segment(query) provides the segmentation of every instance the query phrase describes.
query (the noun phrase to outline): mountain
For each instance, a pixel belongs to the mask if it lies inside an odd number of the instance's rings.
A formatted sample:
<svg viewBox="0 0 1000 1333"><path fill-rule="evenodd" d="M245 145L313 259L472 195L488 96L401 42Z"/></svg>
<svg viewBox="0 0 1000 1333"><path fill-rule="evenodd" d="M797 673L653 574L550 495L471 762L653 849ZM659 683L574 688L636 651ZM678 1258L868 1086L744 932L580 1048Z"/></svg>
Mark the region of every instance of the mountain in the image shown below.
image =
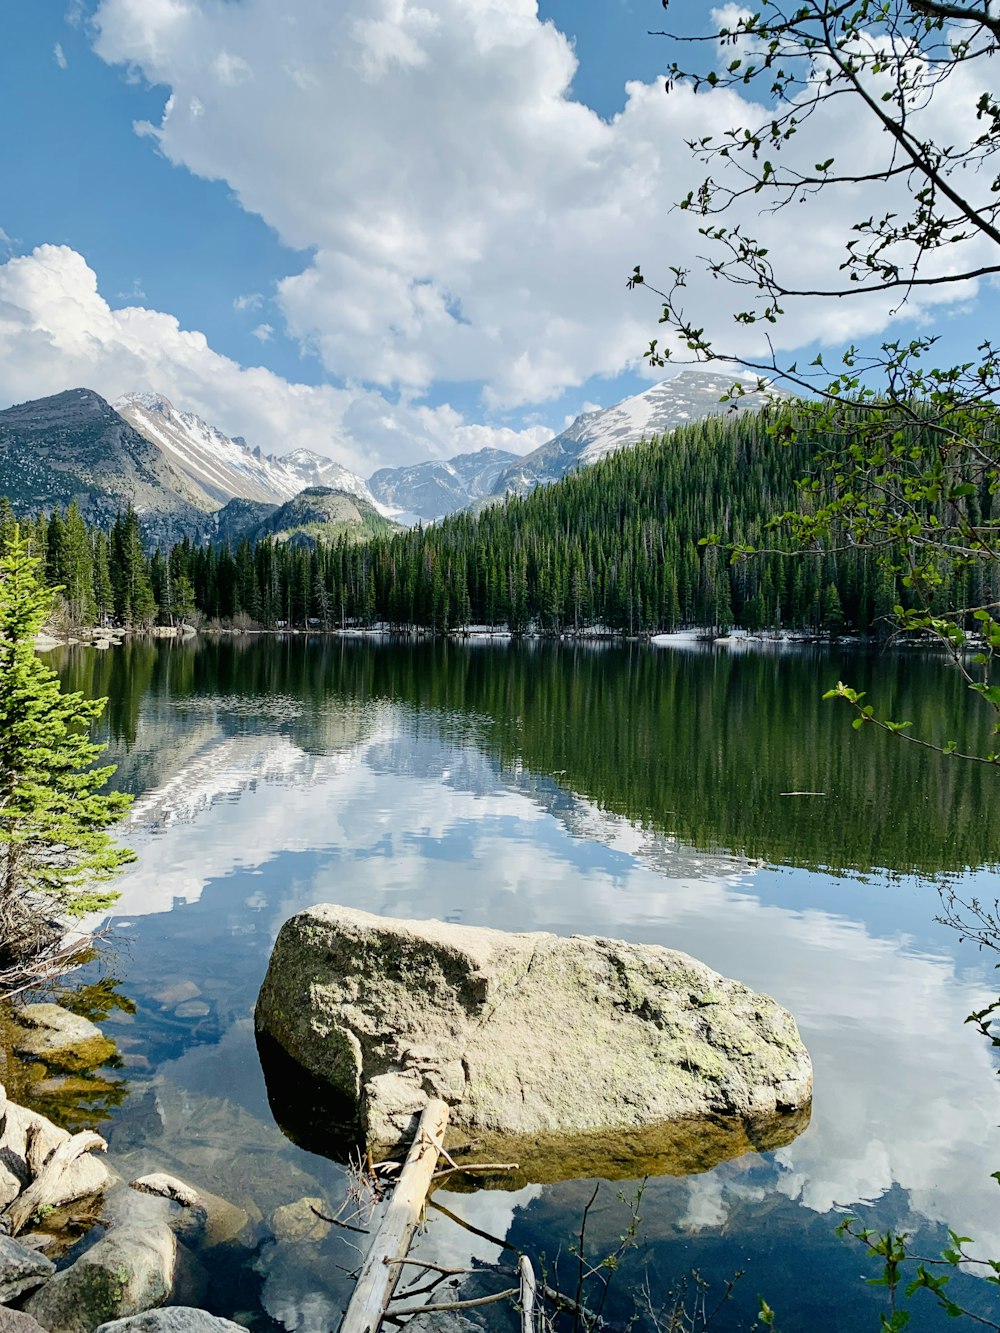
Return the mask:
<svg viewBox="0 0 1000 1333"><path fill-rule="evenodd" d="M282 456L264 455L259 448L251 448L242 437L230 437L195 414L178 411L161 393L128 393L113 405L122 417L163 454L173 467L187 478L193 493L200 497L202 508L211 512L235 498L279 505L308 487L323 486L350 493L378 508L377 502L363 479L333 460L301 448Z"/></svg>
<svg viewBox="0 0 1000 1333"><path fill-rule="evenodd" d="M137 511L146 541L160 545L186 536L199 537L204 520L202 497L185 473L175 468L166 455L127 423L102 397L88 389L79 388L0 410L0 492L7 495L17 513L31 516L56 506L66 507L75 498L87 522L109 528L117 512L131 503Z"/></svg>
<svg viewBox="0 0 1000 1333"><path fill-rule="evenodd" d="M208 517L205 528L206 540L215 545L228 545L234 549L245 536L254 542L259 528L281 507L276 504L235 497L224 506Z"/></svg>
<svg viewBox="0 0 1000 1333"><path fill-rule="evenodd" d="M326 488L354 495L387 517L393 516L379 501L363 478L331 459L306 449L299 448L277 459L297 481L295 494L306 488Z"/></svg>
<svg viewBox="0 0 1000 1333"><path fill-rule="evenodd" d="M490 494L498 499L510 493L525 495L537 486L554 482L578 467L589 465L613 452L673 431L679 426L718 414L757 410L766 404L767 396L750 391L734 405L719 400L732 386L733 376L688 370L616 405L580 415L565 431L529 454L518 458L498 475Z"/></svg>
<svg viewBox="0 0 1000 1333"><path fill-rule="evenodd" d="M500 474L517 459L517 455L501 449L486 447L473 453L458 455L446 461L429 461L405 467L379 469L369 479L368 484L375 498L400 515L411 515L422 520L433 520L467 506L474 501L491 493Z"/></svg>
<svg viewBox="0 0 1000 1333"><path fill-rule="evenodd" d="M308 487L281 506L269 506L237 499L232 501L215 516L218 534L213 540L235 543L245 536L253 544L266 537L296 545L313 545L318 536L329 542L345 534L360 542L372 537L392 535L400 527L383 516L371 503L359 496L328 487Z"/></svg>

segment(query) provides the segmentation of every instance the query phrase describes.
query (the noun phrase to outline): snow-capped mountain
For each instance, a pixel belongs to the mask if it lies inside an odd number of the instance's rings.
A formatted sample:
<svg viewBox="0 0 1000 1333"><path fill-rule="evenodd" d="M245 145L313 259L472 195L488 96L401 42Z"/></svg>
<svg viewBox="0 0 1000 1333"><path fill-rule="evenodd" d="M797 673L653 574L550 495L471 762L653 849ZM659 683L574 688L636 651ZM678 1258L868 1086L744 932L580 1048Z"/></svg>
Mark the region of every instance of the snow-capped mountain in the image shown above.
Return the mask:
<svg viewBox="0 0 1000 1333"><path fill-rule="evenodd" d="M138 513L146 541L162 545L188 536L198 540L204 517L203 495L182 470L173 466L170 457L135 430L99 394L83 387L10 407L0 413L0 488L19 515L35 515L76 501L86 522L109 528L117 513L132 504Z"/></svg>
<svg viewBox="0 0 1000 1333"><path fill-rule="evenodd" d="M577 467L589 465L618 450L671 431L684 424L731 411L756 410L766 405L768 397L754 391L728 404L719 400L733 385L733 375L687 370L611 407L581 414L565 431L526 456L517 459L499 475L491 493L498 498L510 493L526 494L538 486L556 481Z"/></svg>
<svg viewBox="0 0 1000 1333"><path fill-rule="evenodd" d="M446 461L429 461L405 467L383 468L372 474L368 484L376 498L397 513L411 515L422 520L433 520L470 504L475 500L491 493L498 477L518 456L508 451L487 446L473 453L457 455Z"/></svg>
<svg viewBox="0 0 1000 1333"><path fill-rule="evenodd" d="M296 480L296 493L306 488L323 487L351 494L371 504L387 518L395 511L381 504L365 480L332 459L308 450L299 448L275 460Z"/></svg>
<svg viewBox="0 0 1000 1333"><path fill-rule="evenodd" d="M331 459L301 448L283 456L264 455L259 448L251 448L242 437L230 437L195 414L179 411L163 395L148 392L126 394L114 404L116 411L144 438L158 447L177 471L184 475L204 498L204 509L215 510L235 497L280 505L308 487L322 486L348 492L382 510L363 479Z"/></svg>

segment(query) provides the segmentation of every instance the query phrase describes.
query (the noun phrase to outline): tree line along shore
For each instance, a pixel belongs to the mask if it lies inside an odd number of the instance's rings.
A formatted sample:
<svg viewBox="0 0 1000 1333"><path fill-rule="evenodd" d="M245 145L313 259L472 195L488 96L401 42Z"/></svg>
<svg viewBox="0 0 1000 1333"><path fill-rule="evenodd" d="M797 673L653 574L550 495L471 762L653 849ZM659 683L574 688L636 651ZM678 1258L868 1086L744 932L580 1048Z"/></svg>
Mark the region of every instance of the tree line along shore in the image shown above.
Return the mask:
<svg viewBox="0 0 1000 1333"><path fill-rule="evenodd" d="M801 435L789 444L778 441L767 411L710 418L617 453L552 485L476 513L460 512L427 527L360 540L351 533L198 547L186 539L166 549L143 547L140 517L130 508L119 514L109 533L87 525L76 504L21 521L51 585L62 588L59 612L66 626L105 625L139 630L195 622L264 629L415 628L442 634L473 625L499 627L511 633L576 634L597 628L609 634L647 635L690 627L888 635L895 607L913 604L900 569L837 536L799 551L776 517L823 501L808 488L817 442ZM934 598L942 605L978 606L1000 597L1000 570L982 564L946 567ZM16 519L9 501L0 498L0 545L8 538ZM986 486L967 502L988 520L995 499ZM754 547L752 556L732 560L726 547ZM705 539L718 532L724 545Z"/></svg>

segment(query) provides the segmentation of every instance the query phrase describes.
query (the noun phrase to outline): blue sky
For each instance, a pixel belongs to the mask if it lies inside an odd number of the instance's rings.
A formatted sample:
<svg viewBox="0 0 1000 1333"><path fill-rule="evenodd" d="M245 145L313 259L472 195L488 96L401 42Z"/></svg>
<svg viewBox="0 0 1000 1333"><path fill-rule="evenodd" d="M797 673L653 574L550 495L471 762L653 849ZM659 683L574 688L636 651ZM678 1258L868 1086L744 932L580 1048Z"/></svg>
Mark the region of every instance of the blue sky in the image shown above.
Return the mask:
<svg viewBox="0 0 1000 1333"><path fill-rule="evenodd" d="M656 328L656 309L646 294L627 295L623 279L636 261L653 277L694 245L671 206L691 168L681 141L700 123L700 109L665 98L657 79L669 57L666 43L646 33L665 22L659 0L543 0L536 16L529 1L434 0L423 10L405 0L344 0L335 17L317 0L88 0L12 6L0 52L0 96L6 132L0 139L0 365L0 404L84 383L107 395L151 387L271 452L306 443L367 474L375 467L497 443L524 452L586 407L611 404L650 382L638 356ZM859 333L831 314L809 312L788 334L789 346L836 345ZM970 306L924 314L957 357ZM673 0L671 22L703 21L704 6Z"/></svg>

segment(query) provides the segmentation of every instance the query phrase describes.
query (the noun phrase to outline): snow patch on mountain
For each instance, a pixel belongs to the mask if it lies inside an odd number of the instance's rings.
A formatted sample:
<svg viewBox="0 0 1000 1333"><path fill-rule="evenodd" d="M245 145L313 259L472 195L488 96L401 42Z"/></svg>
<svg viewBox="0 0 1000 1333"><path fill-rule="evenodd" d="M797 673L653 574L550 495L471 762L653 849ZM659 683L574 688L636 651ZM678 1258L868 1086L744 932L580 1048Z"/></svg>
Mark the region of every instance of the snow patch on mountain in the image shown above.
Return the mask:
<svg viewBox="0 0 1000 1333"><path fill-rule="evenodd" d="M475 500L490 493L498 476L518 457L511 452L491 447L486 447L473 453L457 455L448 460L431 460L404 467L379 469L369 479L369 485L375 497L396 512L430 522L467 505Z"/></svg>
<svg viewBox="0 0 1000 1333"><path fill-rule="evenodd" d="M671 431L684 424L727 412L762 409L769 401L768 396L748 387L744 395L729 402L720 401L734 385L734 375L687 370L611 407L580 414L565 431L531 453L520 458L499 475L492 492L496 498L511 493L526 494L538 486L554 482L579 467L590 465L614 452Z"/></svg>
<svg viewBox="0 0 1000 1333"><path fill-rule="evenodd" d="M250 447L242 437L230 437L195 414L180 411L163 395L151 390L126 394L114 403L115 410L147 440L155 445L202 494L206 510L217 508L236 498L281 504L311 486L324 486L348 492L371 503L388 518L392 512L377 502L364 480L335 461L302 448L283 456L266 455Z"/></svg>

